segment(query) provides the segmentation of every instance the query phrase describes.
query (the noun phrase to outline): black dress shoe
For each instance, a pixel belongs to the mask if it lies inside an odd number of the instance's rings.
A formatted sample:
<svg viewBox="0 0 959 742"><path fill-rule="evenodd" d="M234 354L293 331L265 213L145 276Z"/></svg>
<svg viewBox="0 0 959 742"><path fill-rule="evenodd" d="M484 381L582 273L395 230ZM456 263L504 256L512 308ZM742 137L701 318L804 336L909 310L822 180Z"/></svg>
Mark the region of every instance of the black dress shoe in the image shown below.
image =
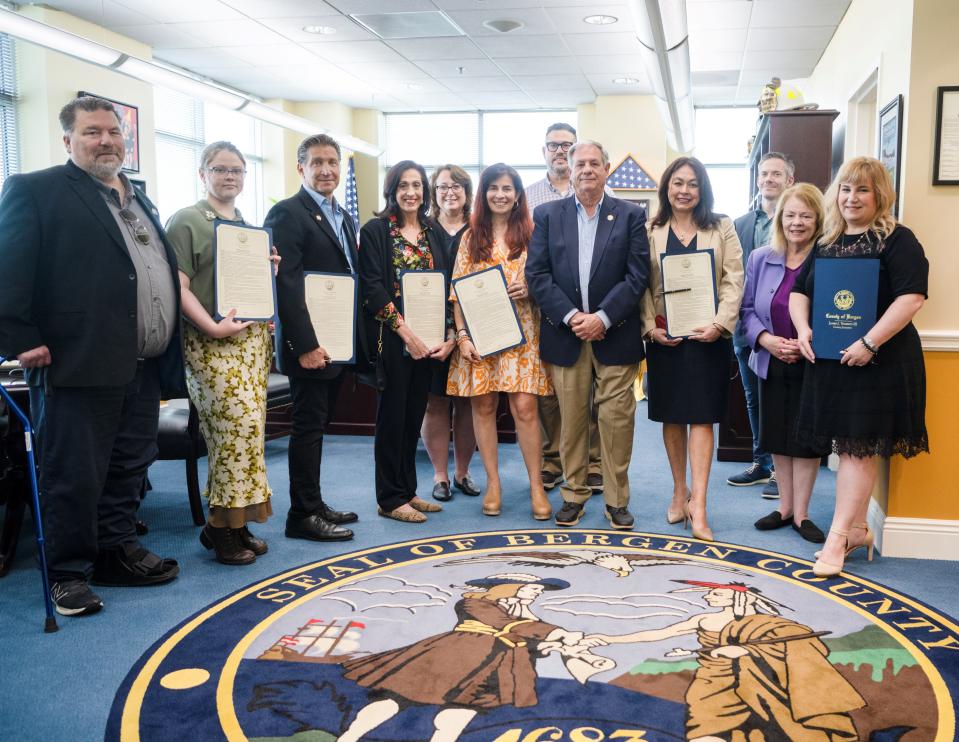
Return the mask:
<svg viewBox="0 0 959 742"><path fill-rule="evenodd" d="M798 525L792 521L792 528L796 531L806 540L813 543L825 543L825 534L809 519L805 519Z"/></svg>
<svg viewBox="0 0 959 742"><path fill-rule="evenodd" d="M319 541L338 541L349 540L353 538L353 533L350 529L344 528L315 514L300 518L287 518L285 530L285 535L290 538L296 538Z"/></svg>
<svg viewBox="0 0 959 742"><path fill-rule="evenodd" d="M256 554L242 543L239 529L235 529L228 527L215 527L207 523L200 532L199 540L206 549L215 551L217 561L223 564L232 565L248 565L256 562Z"/></svg>
<svg viewBox="0 0 959 742"><path fill-rule="evenodd" d="M606 509L606 516L610 523L612 528L620 530L632 530L634 523L634 518L626 507L613 507L607 504Z"/></svg>
<svg viewBox="0 0 959 742"><path fill-rule="evenodd" d="M160 584L174 579L180 570L176 560L159 557L138 544L133 543L100 551L95 562L91 582L96 585L128 587Z"/></svg>
<svg viewBox="0 0 959 742"><path fill-rule="evenodd" d="M267 553L269 547L265 541L253 535L249 530L247 526L237 529L240 542L245 548L250 550L257 556L261 556Z"/></svg>
<svg viewBox="0 0 959 742"><path fill-rule="evenodd" d="M474 480L467 473L461 480L456 481L454 477L454 487L466 495L473 497L478 497L481 493Z"/></svg>
<svg viewBox="0 0 959 742"><path fill-rule="evenodd" d="M555 516L555 522L557 526L570 527L575 526L580 520L584 509L583 505L571 502L564 501L562 506Z"/></svg>
<svg viewBox="0 0 959 742"><path fill-rule="evenodd" d="M444 481L436 482L433 487L432 494L433 499L443 502L448 501L452 499L452 494L449 483Z"/></svg>
<svg viewBox="0 0 959 742"><path fill-rule="evenodd" d="M792 517L783 517L779 511L776 510L754 522L754 527L759 530L772 530L788 526L793 524Z"/></svg>
<svg viewBox="0 0 959 742"><path fill-rule="evenodd" d="M316 513L320 518L336 525L342 525L359 521L356 513L348 511L340 511L330 508L324 503L322 503Z"/></svg>

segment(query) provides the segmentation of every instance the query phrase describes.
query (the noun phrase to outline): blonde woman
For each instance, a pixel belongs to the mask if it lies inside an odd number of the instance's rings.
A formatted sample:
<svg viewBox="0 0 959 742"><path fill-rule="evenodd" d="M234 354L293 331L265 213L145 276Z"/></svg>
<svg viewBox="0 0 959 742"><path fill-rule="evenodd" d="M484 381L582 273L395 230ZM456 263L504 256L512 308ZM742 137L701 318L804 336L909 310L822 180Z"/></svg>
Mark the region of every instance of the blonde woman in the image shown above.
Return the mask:
<svg viewBox="0 0 959 742"><path fill-rule="evenodd" d="M732 354L731 338L737 322L742 295L743 277L742 250L731 219L713 212L714 197L705 167L696 158L680 157L666 168L659 187L659 211L650 224L649 234L651 265L649 287L642 299L643 338L646 342L649 394L648 419L663 423L663 437L674 482L672 502L666 513L668 523L691 522L693 537L707 541L714 540L706 515L707 486L714 448L714 424L725 419ZM712 249L718 304L713 321L686 338L671 338L667 333L660 257L666 253ZM686 479L687 460L692 473L690 489Z"/></svg>
<svg viewBox="0 0 959 742"><path fill-rule="evenodd" d="M785 190L778 201L773 220L772 244L753 251L748 260L740 319L743 337L750 349L749 367L759 378L759 440L762 450L772 454L779 482L779 508L753 524L760 530L770 530L790 526L809 542L823 543L825 536L808 516L808 506L822 457L829 447L803 445L796 442L793 435L806 363L800 351L795 328L789 316L789 297L797 278L822 230L823 218L822 193L809 183L799 183Z"/></svg>
<svg viewBox="0 0 959 742"><path fill-rule="evenodd" d="M878 459L898 454L908 458L929 449L925 421L925 372L920 340L912 320L927 298L928 262L915 235L892 216L895 195L889 173L879 160L862 156L843 164L826 193L824 232L790 295L790 315L798 333L799 349L810 364L804 378L796 430L799 443L817 448L830 445L839 458L835 513L830 531L812 571L820 577L840 574L846 557L854 550L863 546L872 558L873 538L866 521L869 498L876 480ZM880 261L876 321L858 338L841 352L841 360L817 359L812 348L811 309L815 277L815 258L866 258Z"/></svg>
<svg viewBox="0 0 959 742"><path fill-rule="evenodd" d="M205 494L209 504L208 520L199 537L204 546L215 551L218 562L234 565L250 564L267 551L267 544L249 531L248 522L265 522L272 513L264 456L267 382L272 358L272 341L267 322L237 322L234 310L221 320L214 319L213 220L247 224L234 204L243 188L246 171L245 159L239 149L229 142L219 141L208 145L202 152L199 176L207 191L204 199L175 213L165 230L177 256L184 318L183 334L187 384L190 397L198 411L200 428L208 447L209 469Z"/></svg>

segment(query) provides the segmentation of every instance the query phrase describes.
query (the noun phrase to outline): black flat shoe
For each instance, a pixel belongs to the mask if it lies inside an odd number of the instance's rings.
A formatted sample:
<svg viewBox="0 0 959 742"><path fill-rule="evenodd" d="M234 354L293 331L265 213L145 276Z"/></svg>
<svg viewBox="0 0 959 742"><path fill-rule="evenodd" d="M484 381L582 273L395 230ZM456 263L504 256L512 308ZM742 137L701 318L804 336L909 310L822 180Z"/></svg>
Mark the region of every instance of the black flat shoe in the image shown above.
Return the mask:
<svg viewBox="0 0 959 742"><path fill-rule="evenodd" d="M825 535L810 519L805 519L798 525L794 522L791 523L793 529L799 533L804 540L814 543L825 543Z"/></svg>
<svg viewBox="0 0 959 742"><path fill-rule="evenodd" d="M474 480L467 474L461 480L456 481L454 477L454 487L465 495L473 497L478 497L481 493Z"/></svg>
<svg viewBox="0 0 959 742"><path fill-rule="evenodd" d="M433 487L432 494L433 499L443 502L450 501L453 496L448 482L442 481L440 482L436 482Z"/></svg>
<svg viewBox="0 0 959 742"><path fill-rule="evenodd" d="M162 584L175 578L180 570L176 560L162 558L135 543L104 550L99 553L95 562L91 582L96 585L130 587Z"/></svg>
<svg viewBox="0 0 959 742"><path fill-rule="evenodd" d="M315 514L303 518L295 519L287 518L285 529L285 535L290 538L295 538L318 541L338 541L349 540L353 538L353 533L350 529L344 528Z"/></svg>
<svg viewBox="0 0 959 742"><path fill-rule="evenodd" d="M793 522L791 517L784 518L778 510L776 510L758 520L754 524L755 528L759 530L772 530L777 529L791 525Z"/></svg>
<svg viewBox="0 0 959 742"><path fill-rule="evenodd" d="M337 525L343 525L359 521L356 513L349 511L340 511L332 509L323 502L316 514L324 520Z"/></svg>

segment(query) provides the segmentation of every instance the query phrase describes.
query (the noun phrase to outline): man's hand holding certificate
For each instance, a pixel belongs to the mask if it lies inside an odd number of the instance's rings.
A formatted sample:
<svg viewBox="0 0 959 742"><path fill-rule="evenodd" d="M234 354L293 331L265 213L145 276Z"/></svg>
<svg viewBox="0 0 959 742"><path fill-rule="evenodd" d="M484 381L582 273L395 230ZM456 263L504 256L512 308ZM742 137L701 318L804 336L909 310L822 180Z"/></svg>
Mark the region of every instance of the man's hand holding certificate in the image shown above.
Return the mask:
<svg viewBox="0 0 959 742"><path fill-rule="evenodd" d="M355 344L356 280L352 275L314 272L305 272L304 277L305 298L312 325L319 345L326 353L330 363L352 363L355 359Z"/></svg>
<svg viewBox="0 0 959 742"><path fill-rule="evenodd" d="M270 230L217 221L214 225L215 315L218 320L231 316L236 320L266 321L274 318L275 308L274 268L271 258L271 235Z"/></svg>
<svg viewBox="0 0 959 742"><path fill-rule="evenodd" d="M482 358L523 344L525 340L516 312L510 297L502 266L493 267L453 280L453 288L475 350Z"/></svg>
<svg viewBox="0 0 959 742"><path fill-rule="evenodd" d="M661 257L667 335L671 338L683 338L695 335L703 328L710 328L714 321L718 302L715 281L714 255L712 250L698 250L686 252L665 253Z"/></svg>

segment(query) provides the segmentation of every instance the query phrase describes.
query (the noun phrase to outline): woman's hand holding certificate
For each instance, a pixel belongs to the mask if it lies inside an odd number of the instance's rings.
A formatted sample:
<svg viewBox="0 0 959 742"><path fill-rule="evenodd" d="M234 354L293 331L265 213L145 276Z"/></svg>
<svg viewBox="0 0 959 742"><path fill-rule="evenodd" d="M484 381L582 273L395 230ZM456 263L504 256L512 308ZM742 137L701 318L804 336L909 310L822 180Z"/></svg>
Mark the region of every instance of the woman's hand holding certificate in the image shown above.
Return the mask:
<svg viewBox="0 0 959 742"><path fill-rule="evenodd" d="M484 357L520 345L525 341L501 265L490 268L458 278L453 281L454 291L469 332L470 340L479 356ZM512 293L526 295L526 286L514 281Z"/></svg>
<svg viewBox="0 0 959 742"><path fill-rule="evenodd" d="M667 253L661 256L661 266L667 333L672 338L691 337L696 340L709 341L704 330L711 327L716 314L717 302L713 250L698 250L689 252Z"/></svg>

